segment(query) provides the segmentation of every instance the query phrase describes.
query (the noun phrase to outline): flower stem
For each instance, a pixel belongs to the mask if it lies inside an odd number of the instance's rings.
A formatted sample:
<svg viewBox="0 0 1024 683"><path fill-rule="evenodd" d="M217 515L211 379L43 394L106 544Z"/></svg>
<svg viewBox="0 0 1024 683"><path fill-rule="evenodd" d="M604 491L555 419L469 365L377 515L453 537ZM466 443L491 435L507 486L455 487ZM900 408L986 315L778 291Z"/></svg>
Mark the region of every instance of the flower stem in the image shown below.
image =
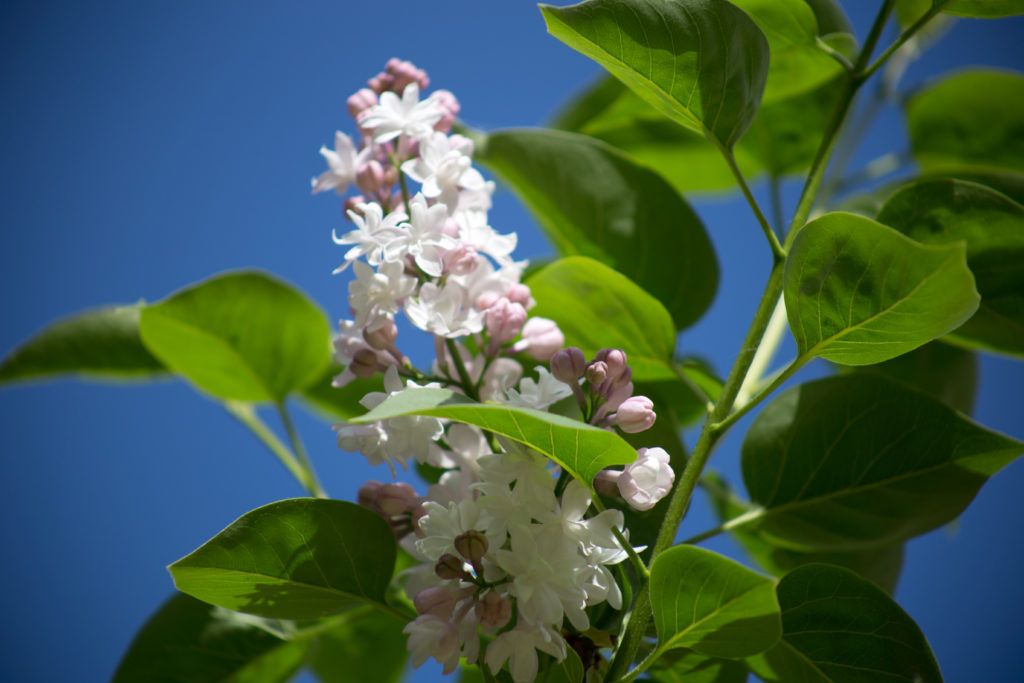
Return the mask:
<svg viewBox="0 0 1024 683"><path fill-rule="evenodd" d="M284 400L277 402L277 410L298 461L305 471L308 483L306 487L314 497L327 498L327 495L319 483L314 469L299 435L291 419Z"/></svg>
<svg viewBox="0 0 1024 683"><path fill-rule="evenodd" d="M737 165L732 151L723 147L719 144L719 148L735 178L746 200L750 206L769 243L775 262L781 262L785 257L785 251L751 191L742 173Z"/></svg>

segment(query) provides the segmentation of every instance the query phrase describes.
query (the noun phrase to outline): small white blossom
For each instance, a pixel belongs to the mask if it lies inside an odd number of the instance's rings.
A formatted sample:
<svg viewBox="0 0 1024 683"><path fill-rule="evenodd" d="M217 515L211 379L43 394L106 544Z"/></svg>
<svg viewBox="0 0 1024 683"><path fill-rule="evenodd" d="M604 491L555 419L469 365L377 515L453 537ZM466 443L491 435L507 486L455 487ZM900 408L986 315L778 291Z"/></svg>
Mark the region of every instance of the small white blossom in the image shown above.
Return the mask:
<svg viewBox="0 0 1024 683"><path fill-rule="evenodd" d="M519 383L519 390L509 389L506 393L507 398L506 403L510 405L544 410L555 402L572 395L572 388L554 378L546 368L538 366L536 369L538 377L537 381L525 376Z"/></svg>
<svg viewBox="0 0 1024 683"><path fill-rule="evenodd" d="M493 674L497 675L507 659L514 683L530 683L536 679L538 670L537 649L550 654L558 661L562 661L567 654L565 641L554 628L545 624L533 625L521 620L515 628L500 635L491 642L485 655L486 664Z"/></svg>
<svg viewBox="0 0 1024 683"><path fill-rule="evenodd" d="M356 315L355 323L357 327L364 327L371 332L384 324L387 319L383 314L393 314L397 312L403 300L414 293L416 285L416 279L405 274L403 263L385 262L375 271L369 266L359 261L354 261L354 269L357 279L349 283L349 303Z"/></svg>
<svg viewBox="0 0 1024 683"><path fill-rule="evenodd" d="M388 261L404 261L406 256L412 256L421 270L433 277L441 277L444 267L444 253L457 245L456 240L442 232L448 216L446 208L442 205L427 206L426 200L422 194L417 194L410 202L411 219L404 229L395 231L383 250L384 259Z"/></svg>
<svg viewBox="0 0 1024 683"><path fill-rule="evenodd" d="M424 283L417 297L409 299L405 305L405 312L410 321L418 328L442 337L452 338L480 332L484 327L483 314L472 307L465 289L451 278L442 288L431 282Z"/></svg>
<svg viewBox="0 0 1024 683"><path fill-rule="evenodd" d="M385 217L382 209L377 203L363 203L358 206L359 211L348 211L347 216L356 224L356 229L338 237L336 233L332 233L332 238L335 243L341 245L355 244L344 256L345 262L333 271L336 274L345 270L353 261L365 255L370 265L377 266L381 264L384 245L403 235L398 225L408 218L402 211L393 211Z"/></svg>
<svg viewBox="0 0 1024 683"><path fill-rule="evenodd" d="M435 125L445 113L437 99L429 98L420 102L418 84L414 82L406 85L401 98L391 91L380 94L379 103L364 112L359 121L361 127L373 131L372 137L375 143L387 142L403 134L411 138L419 138L429 135Z"/></svg>
<svg viewBox="0 0 1024 683"><path fill-rule="evenodd" d="M320 192L333 189L339 194L344 194L348 188L355 180L357 171L367 160L371 151L369 147L357 152L350 137L337 130L335 137L335 151L322 146L319 153L327 160L328 170L322 173L319 177L312 180L312 190L314 194Z"/></svg>
<svg viewBox="0 0 1024 683"><path fill-rule="evenodd" d="M471 247L476 251L488 255L501 265L509 265L513 263L511 255L517 244L517 235L513 233L503 235L496 232L487 222L486 212L480 211L458 211L452 216L459 229L459 238L461 242Z"/></svg>
<svg viewBox="0 0 1024 683"><path fill-rule="evenodd" d="M442 133L436 132L420 140L419 157L405 162L401 168L409 177L422 184L422 193L429 198L436 198L443 204L453 210L458 206L460 189L479 191L484 189L485 182L483 176L473 167L471 158L464 152L465 146L457 139L454 147L448 137Z"/></svg>

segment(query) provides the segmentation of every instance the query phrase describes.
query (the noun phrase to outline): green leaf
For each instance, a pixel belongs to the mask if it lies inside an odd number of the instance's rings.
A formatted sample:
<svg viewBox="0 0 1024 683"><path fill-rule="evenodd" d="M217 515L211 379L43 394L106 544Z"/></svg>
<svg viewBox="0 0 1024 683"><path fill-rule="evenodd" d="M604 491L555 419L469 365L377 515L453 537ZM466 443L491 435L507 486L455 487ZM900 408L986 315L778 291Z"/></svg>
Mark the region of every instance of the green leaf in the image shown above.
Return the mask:
<svg viewBox="0 0 1024 683"><path fill-rule="evenodd" d="M568 647L565 659L560 662L556 662L552 663L551 668L545 679L546 683L584 683L585 670L582 662L576 651L572 647Z"/></svg>
<svg viewBox="0 0 1024 683"><path fill-rule="evenodd" d="M172 681L187 681L191 683L285 683L303 665L309 644L308 639L290 640L291 624L263 619L213 606L178 593L164 603L136 635L113 677L113 683L136 683Z"/></svg>
<svg viewBox="0 0 1024 683"><path fill-rule="evenodd" d="M651 567L650 592L654 619L658 635L658 650L685 647L704 655L729 658L745 657L768 649L779 639L781 632L779 609L774 592L775 582L752 571L733 561L705 549L685 545L671 548L658 556Z"/></svg>
<svg viewBox="0 0 1024 683"><path fill-rule="evenodd" d="M1019 115L1024 108L1024 77L1016 73L990 70L972 70L957 73L913 95L906 104L906 114L913 155L925 172L947 172L959 170L1006 170L1024 172L1024 119Z"/></svg>
<svg viewBox="0 0 1024 683"><path fill-rule="evenodd" d="M394 537L387 523L377 515L356 504L334 500L302 498L276 502L248 512L195 551L168 567L178 589L201 600L230 609L273 618L315 619L343 612L361 601L382 606L395 561L396 547Z"/></svg>
<svg viewBox="0 0 1024 683"><path fill-rule="evenodd" d="M748 669L741 661L713 658L683 649L675 649L660 656L656 663L647 672L647 676L658 683L744 683L748 677Z"/></svg>
<svg viewBox="0 0 1024 683"><path fill-rule="evenodd" d="M765 84L769 60L768 44L763 34L746 14L729 3L704 0L683 0L671 4L649 0L590 0L564 8L540 5L550 34L599 63L657 109L682 125L704 134L728 150L743 134L757 110Z"/></svg>
<svg viewBox="0 0 1024 683"><path fill-rule="evenodd" d="M917 625L890 597L870 582L845 569L825 564L814 564L795 570L780 581L777 590L783 617L783 639L774 649L746 661L756 674L770 683L800 681L811 683L861 683L865 681L897 680L919 683L940 683L942 678L929 645Z"/></svg>
<svg viewBox="0 0 1024 683"><path fill-rule="evenodd" d="M636 451L625 441L615 433L555 414L532 409L476 402L451 390L413 387L393 395L365 415L351 419L352 423L359 424L408 415L418 415L449 419L478 427L521 443L551 458L590 487L595 475L601 470L611 466L628 464L636 459Z"/></svg>
<svg viewBox="0 0 1024 683"><path fill-rule="evenodd" d="M973 274L982 300L976 314L949 336L950 340L967 346L1024 357L1024 207L996 191L972 182L948 179L934 179L914 183L895 193L879 212L878 220L923 243L943 245L966 240L967 263Z"/></svg>
<svg viewBox="0 0 1024 683"><path fill-rule="evenodd" d="M898 356L955 329L976 311L979 298L966 260L964 244L922 245L879 223L855 214L829 213L807 224L796 236L785 265L784 291L788 320L802 358L819 356L835 362L852 365L872 364Z"/></svg>
<svg viewBox="0 0 1024 683"><path fill-rule="evenodd" d="M222 274L186 288L143 310L140 319L141 337L147 348L169 368L185 376L201 389L221 398L248 401L281 401L287 394L308 385L328 363L329 335L324 315L304 295L289 285L260 272L240 271Z"/></svg>
<svg viewBox="0 0 1024 683"><path fill-rule="evenodd" d="M166 369L142 344L138 333L139 306L109 306L76 314L52 323L7 354L0 363L0 383L74 373L88 378L108 380L145 379L166 373Z"/></svg>
<svg viewBox="0 0 1024 683"><path fill-rule="evenodd" d="M814 9L804 0L731 0L732 4L745 11L763 32L767 40L770 52L770 61L762 105L792 97L813 89L838 75L844 69L839 63L816 45L819 34L818 22Z"/></svg>
<svg viewBox="0 0 1024 683"><path fill-rule="evenodd" d="M659 380L676 378L671 365L675 342L675 332L670 315L658 301L625 276L598 262L586 257L567 257L549 265L526 281L537 303L531 313L556 321L566 338L566 345L579 347L589 359L601 348L620 348L625 350L635 380Z"/></svg>
<svg viewBox="0 0 1024 683"><path fill-rule="evenodd" d="M396 683L402 678L408 659L406 648L407 637L402 631L403 623L392 615L377 611L353 611L337 626L319 635L313 648L310 667L322 683L343 683L367 681L375 683Z"/></svg>
<svg viewBox="0 0 1024 683"><path fill-rule="evenodd" d="M850 550L898 542L950 522L964 510L987 479L1024 451L1024 444L980 426L936 400L883 377L865 373L851 373L798 386L780 395L761 412L747 433L742 450L743 477L752 501L765 509L759 526L777 545L802 550Z"/></svg>
<svg viewBox="0 0 1024 683"><path fill-rule="evenodd" d="M748 525L732 529L731 534L753 560L763 569L772 575L780 577L801 566L812 563L827 563L848 568L869 579L890 593L894 592L902 570L904 555L904 545L899 543L846 552L836 551L803 552L779 546L759 530ZM748 502L740 500L715 473L705 473L702 484L711 497L712 503L719 518L723 522L738 518L754 508Z"/></svg>
<svg viewBox="0 0 1024 683"><path fill-rule="evenodd" d="M384 391L382 374L369 378L356 378L343 387L334 387L331 380L342 371L341 366L331 362L318 377L301 391L302 400L311 408L329 418L345 420L365 412L365 407L358 402L368 393Z"/></svg>
<svg viewBox="0 0 1024 683"><path fill-rule="evenodd" d="M1024 14L1024 0L951 0L943 9L943 13L964 17L987 18L997 18Z"/></svg>
<svg viewBox="0 0 1024 683"><path fill-rule="evenodd" d="M978 362L976 353L937 341L932 342L899 357L876 365L862 366L857 370L881 374L899 381L917 390L930 395L957 410L968 415L972 413L978 385Z"/></svg>
<svg viewBox="0 0 1024 683"><path fill-rule="evenodd" d="M519 194L562 256L587 255L622 273L664 304L679 329L695 322L710 305L717 287L718 267L713 249L699 218L681 196L654 170L641 166L607 145L583 136L556 131L522 130L491 133L479 158Z"/></svg>

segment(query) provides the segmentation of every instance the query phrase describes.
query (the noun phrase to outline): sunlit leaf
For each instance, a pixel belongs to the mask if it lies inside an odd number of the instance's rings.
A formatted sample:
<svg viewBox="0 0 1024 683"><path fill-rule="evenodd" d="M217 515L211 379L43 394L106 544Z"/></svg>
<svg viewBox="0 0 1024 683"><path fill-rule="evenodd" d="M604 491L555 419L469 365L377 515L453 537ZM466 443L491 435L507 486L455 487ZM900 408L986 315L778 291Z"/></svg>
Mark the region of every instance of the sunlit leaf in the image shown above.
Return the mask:
<svg viewBox="0 0 1024 683"><path fill-rule="evenodd" d="M116 380L145 379L166 374L167 370L144 346L139 337L139 306L110 306L80 313L58 320L38 332L6 355L0 362L0 383L72 373L89 379Z"/></svg>
<svg viewBox="0 0 1024 683"><path fill-rule="evenodd" d="M620 152L590 138L557 131L517 130L491 133L479 158L518 193L563 256L580 255L592 257L629 277L664 305L679 329L691 325L709 308L717 287L718 273L717 259L700 220L683 198L657 173L632 161Z"/></svg>
<svg viewBox="0 0 1024 683"><path fill-rule="evenodd" d="M894 543L920 534L951 521L964 510L987 479L1024 451L1024 443L981 427L935 399L878 375L866 373L852 373L796 386L772 401L753 422L742 445L743 477L752 501L766 509L758 527L777 545L800 550L851 550Z"/></svg>
<svg viewBox="0 0 1024 683"><path fill-rule="evenodd" d="M1024 77L1012 72L985 70L971 70L953 74L913 95L906 103L907 124L914 157L926 172L948 172L960 170L1007 170L1024 173L1024 119L1019 115L1024 108Z"/></svg>
<svg viewBox="0 0 1024 683"><path fill-rule="evenodd" d="M781 629L779 610L774 591L775 582L754 572L731 560L705 549L685 545L672 548L659 555L652 565L650 584L651 603L658 636L658 650L684 647L708 656L732 658L748 656L768 649L779 640Z"/></svg>
<svg viewBox="0 0 1024 683"><path fill-rule="evenodd" d="M971 272L967 267L964 244L923 245L879 223L855 214L829 213L807 224L797 235L785 264L784 293L790 326L802 357L820 356L838 363L854 365L872 364L898 356L955 329L976 311L979 299Z"/></svg>
<svg viewBox="0 0 1024 683"><path fill-rule="evenodd" d="M216 607L183 594L177 594L164 603L150 618L135 637L113 676L112 683L137 683L165 681L188 681L192 683L283 683L291 679L304 662L310 639L291 639L294 628L291 623L265 619Z"/></svg>
<svg viewBox="0 0 1024 683"><path fill-rule="evenodd" d="M887 595L872 583L845 569L825 564L813 564L795 570L780 581L777 590L783 617L783 637L779 644L767 652L746 660L756 674L769 683L801 681L809 683L858 683L887 680L920 683L941 683L942 677L929 645L916 623Z"/></svg>
<svg viewBox="0 0 1024 683"><path fill-rule="evenodd" d="M418 415L449 419L476 426L526 445L554 460L577 478L589 485L600 470L616 465L628 464L636 459L636 451L615 433L554 414L537 410L487 403L478 403L453 391L444 389L410 388L392 396L363 416L350 419L352 423L359 424L408 415Z"/></svg>
<svg viewBox="0 0 1024 683"><path fill-rule="evenodd" d="M668 4L651 0L589 0L580 4L563 8L541 5L550 33L570 46L598 62L660 111L679 123L706 135L728 150L740 138L756 112L764 88L769 60L768 44L761 31L747 15L730 3L689 0Z"/></svg>
<svg viewBox="0 0 1024 683"><path fill-rule="evenodd" d="M671 317L660 303L631 280L601 263L585 257L568 257L555 262L534 275L527 282L537 303L532 314L556 320L566 339L566 345L579 347L589 359L601 348L619 348L624 349L635 380L674 379L675 374L671 367L675 338Z"/></svg>
<svg viewBox="0 0 1024 683"><path fill-rule="evenodd" d="M230 609L273 618L314 619L342 612L361 602L382 605L395 561L395 540L390 528L382 518L361 506L343 501L303 498L280 501L258 508L245 514L195 551L171 565L169 569L179 590L206 602Z"/></svg>
<svg viewBox="0 0 1024 683"><path fill-rule="evenodd" d="M878 220L923 243L944 245L966 240L968 265L974 275L981 302L975 315L951 334L949 339L968 346L1024 357L1024 207L999 192L972 182L948 179L918 181L900 190L889 199L878 215Z"/></svg>
<svg viewBox="0 0 1024 683"><path fill-rule="evenodd" d="M307 297L287 284L260 272L242 271L222 274L186 288L142 310L139 331L146 347L170 369L183 375L203 390L222 398L249 401L277 401L310 383L328 363L329 336L325 317Z"/></svg>
<svg viewBox="0 0 1024 683"><path fill-rule="evenodd" d="M947 14L964 17L987 18L997 18L1024 14L1024 0L952 0L944 6L942 11Z"/></svg>
<svg viewBox="0 0 1024 683"><path fill-rule="evenodd" d="M749 672L744 663L739 661L709 657L683 649L675 649L660 656L657 661L646 673L650 680L660 683L743 683L747 680Z"/></svg>

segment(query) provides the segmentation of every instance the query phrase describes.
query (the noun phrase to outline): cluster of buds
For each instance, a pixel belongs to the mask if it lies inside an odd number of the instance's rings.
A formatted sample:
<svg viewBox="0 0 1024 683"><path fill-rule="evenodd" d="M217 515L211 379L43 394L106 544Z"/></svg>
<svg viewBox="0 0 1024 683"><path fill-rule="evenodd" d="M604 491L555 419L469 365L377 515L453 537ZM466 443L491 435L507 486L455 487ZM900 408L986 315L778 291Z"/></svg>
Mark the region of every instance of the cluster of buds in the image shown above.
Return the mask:
<svg viewBox="0 0 1024 683"><path fill-rule="evenodd" d="M627 433L637 433L649 429L656 420L653 403L648 397L633 394L632 371L627 362L627 356L623 350L606 348L598 351L593 360L587 362L582 351L574 346L559 351L552 356L550 364L553 376L570 387L586 422L603 427L615 426Z"/></svg>
<svg viewBox="0 0 1024 683"><path fill-rule="evenodd" d="M411 486L403 482L383 483L371 480L363 484L359 489L357 495L358 503L381 516L391 527L396 537L400 539L409 533L415 531L418 518L423 516L422 500Z"/></svg>

